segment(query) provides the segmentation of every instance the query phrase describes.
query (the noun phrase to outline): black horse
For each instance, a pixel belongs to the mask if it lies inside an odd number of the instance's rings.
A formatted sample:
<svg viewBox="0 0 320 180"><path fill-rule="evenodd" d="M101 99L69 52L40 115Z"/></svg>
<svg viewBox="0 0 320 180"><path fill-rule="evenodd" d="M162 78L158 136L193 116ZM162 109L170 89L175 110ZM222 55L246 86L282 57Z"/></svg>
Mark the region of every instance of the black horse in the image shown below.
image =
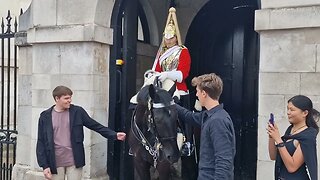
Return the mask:
<svg viewBox="0 0 320 180"><path fill-rule="evenodd" d="M128 141L133 158L133 162L135 170L135 180L150 180L150 169L152 165L158 171L160 180L167 180L172 179L171 174L171 168L172 164L178 161L180 155L177 143L177 120L178 118L173 99L172 100L172 95L175 90L175 86L168 91L152 85L147 85L140 90L137 97L138 103L134 111L131 122L131 129L128 136Z"/></svg>

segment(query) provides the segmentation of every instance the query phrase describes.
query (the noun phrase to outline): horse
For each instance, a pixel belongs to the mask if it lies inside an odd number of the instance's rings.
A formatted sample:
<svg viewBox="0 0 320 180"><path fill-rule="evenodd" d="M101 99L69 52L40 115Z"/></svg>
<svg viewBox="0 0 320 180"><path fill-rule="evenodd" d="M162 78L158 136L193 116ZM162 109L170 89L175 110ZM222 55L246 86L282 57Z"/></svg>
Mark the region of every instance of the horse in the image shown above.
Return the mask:
<svg viewBox="0 0 320 180"><path fill-rule="evenodd" d="M180 154L177 143L177 121L178 117L172 96L175 90L175 85L167 91L152 84L143 87L139 92L137 96L137 104L133 113L131 121L131 128L128 134L128 143L130 148L130 152L133 156L133 163L135 171L135 180L150 180L150 169L152 165L158 172L159 176L159 180L166 180L171 179L171 165L179 160Z"/></svg>

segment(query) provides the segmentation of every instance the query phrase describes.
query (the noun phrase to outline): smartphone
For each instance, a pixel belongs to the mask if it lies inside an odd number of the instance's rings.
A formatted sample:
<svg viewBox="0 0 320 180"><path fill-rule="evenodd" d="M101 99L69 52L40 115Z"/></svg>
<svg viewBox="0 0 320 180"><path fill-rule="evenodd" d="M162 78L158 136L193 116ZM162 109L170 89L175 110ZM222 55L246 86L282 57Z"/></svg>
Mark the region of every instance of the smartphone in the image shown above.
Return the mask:
<svg viewBox="0 0 320 180"><path fill-rule="evenodd" d="M274 127L274 114L272 113L270 113L270 116L269 123L273 125Z"/></svg>

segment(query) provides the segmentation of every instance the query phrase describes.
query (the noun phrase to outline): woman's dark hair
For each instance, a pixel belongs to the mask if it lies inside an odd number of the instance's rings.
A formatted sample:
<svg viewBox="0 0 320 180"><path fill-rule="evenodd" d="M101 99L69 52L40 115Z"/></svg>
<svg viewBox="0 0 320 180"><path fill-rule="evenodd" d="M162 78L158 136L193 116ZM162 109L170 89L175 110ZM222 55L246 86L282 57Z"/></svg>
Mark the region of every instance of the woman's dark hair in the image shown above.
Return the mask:
<svg viewBox="0 0 320 180"><path fill-rule="evenodd" d="M315 109L313 109L313 117L316 122L318 125L319 127L320 119L320 112Z"/></svg>
<svg viewBox="0 0 320 180"><path fill-rule="evenodd" d="M306 118L306 123L308 127L312 127L315 128L319 133L319 128L313 116L314 109L313 108L313 104L311 100L307 97L303 95L296 95L288 100L288 104L290 102L296 107L302 110L303 111L307 110L308 112L308 114Z"/></svg>

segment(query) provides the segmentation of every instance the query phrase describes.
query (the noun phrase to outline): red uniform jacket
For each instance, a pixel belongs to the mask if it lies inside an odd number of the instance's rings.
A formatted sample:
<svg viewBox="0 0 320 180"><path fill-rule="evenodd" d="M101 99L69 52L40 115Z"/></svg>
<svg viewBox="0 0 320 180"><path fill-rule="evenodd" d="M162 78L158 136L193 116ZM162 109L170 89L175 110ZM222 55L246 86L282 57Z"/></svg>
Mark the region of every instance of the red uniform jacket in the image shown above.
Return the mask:
<svg viewBox="0 0 320 180"><path fill-rule="evenodd" d="M187 86L185 82L185 79L188 77L190 69L191 62L191 58L189 52L187 48L183 46L179 57L179 62L177 67L177 71L181 71L182 73L182 83L176 82L177 89L179 90L188 91ZM160 72L162 72L162 69L159 62L159 57L156 61L155 71Z"/></svg>

